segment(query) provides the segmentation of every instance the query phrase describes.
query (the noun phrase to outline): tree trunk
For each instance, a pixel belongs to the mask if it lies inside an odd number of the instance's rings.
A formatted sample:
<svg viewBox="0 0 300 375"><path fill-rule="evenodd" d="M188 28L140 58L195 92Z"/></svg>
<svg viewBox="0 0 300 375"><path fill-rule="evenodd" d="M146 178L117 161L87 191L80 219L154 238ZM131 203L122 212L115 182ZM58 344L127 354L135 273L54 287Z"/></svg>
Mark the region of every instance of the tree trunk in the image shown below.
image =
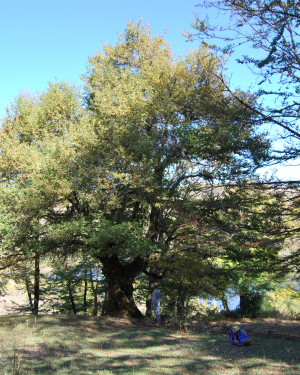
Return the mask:
<svg viewBox="0 0 300 375"><path fill-rule="evenodd" d="M71 282L69 278L67 280L67 286L69 295L69 299L72 310L74 314L77 314L77 311L75 302L73 293L72 288Z"/></svg>
<svg viewBox="0 0 300 375"><path fill-rule="evenodd" d="M93 316L97 316L98 314L98 301L97 294L94 294L93 303L93 310L92 314Z"/></svg>
<svg viewBox="0 0 300 375"><path fill-rule="evenodd" d="M245 294L241 294L240 297L240 304L239 306L240 310L242 313L243 314L248 310L247 299L247 298Z"/></svg>
<svg viewBox="0 0 300 375"><path fill-rule="evenodd" d="M34 294L33 309L32 311L34 315L38 315L39 306L40 290L40 257L38 253L36 253L35 256L35 261L34 280Z"/></svg>
<svg viewBox="0 0 300 375"><path fill-rule="evenodd" d="M220 296L224 309L224 310L226 313L230 313L230 309L229 308L227 299L225 295L221 295L221 298Z"/></svg>
<svg viewBox="0 0 300 375"><path fill-rule="evenodd" d="M84 280L84 287L83 304L83 310L85 316L87 313L87 294L88 284L87 275L87 271L85 271Z"/></svg>
<svg viewBox="0 0 300 375"><path fill-rule="evenodd" d="M126 316L134 318L143 318L142 314L135 304L133 297L133 282L135 277L142 271L144 265L144 261L141 257L137 257L130 263L122 264L116 254L110 257L101 257L100 259L103 265L103 269L102 270L107 282L107 295L105 315L118 316Z"/></svg>
<svg viewBox="0 0 300 375"><path fill-rule="evenodd" d="M146 317L151 317L152 315L152 291L149 287L149 292L147 296L146 303Z"/></svg>
<svg viewBox="0 0 300 375"><path fill-rule="evenodd" d="M26 289L29 301L30 309L33 314L34 309L33 308L33 303L31 291L30 281L27 277L25 281L26 285Z"/></svg>
<svg viewBox="0 0 300 375"><path fill-rule="evenodd" d="M99 272L97 269L97 278L95 283L94 284L93 276L93 272L94 271L90 270L90 279L93 295L93 316L97 316L98 314L98 295L99 277Z"/></svg>
<svg viewBox="0 0 300 375"><path fill-rule="evenodd" d="M166 306L167 315L168 313L172 318L173 319L177 320L178 316L177 315L176 302L176 298L174 296L170 296L168 299Z"/></svg>
<svg viewBox="0 0 300 375"><path fill-rule="evenodd" d="M182 294L178 294L176 301L176 305L177 313L179 318L182 319L186 317L185 300L185 296Z"/></svg>

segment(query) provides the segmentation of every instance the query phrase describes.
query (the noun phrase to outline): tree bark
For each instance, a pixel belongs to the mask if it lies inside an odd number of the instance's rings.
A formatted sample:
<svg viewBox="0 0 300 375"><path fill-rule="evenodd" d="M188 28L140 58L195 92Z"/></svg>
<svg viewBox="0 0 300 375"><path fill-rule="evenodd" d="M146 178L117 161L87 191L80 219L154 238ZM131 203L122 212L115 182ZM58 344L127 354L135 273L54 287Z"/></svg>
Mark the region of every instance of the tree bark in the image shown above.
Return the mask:
<svg viewBox="0 0 300 375"><path fill-rule="evenodd" d="M152 292L151 288L149 288L149 292L147 296L146 303L146 314L144 314L148 317L151 317L152 315Z"/></svg>
<svg viewBox="0 0 300 375"><path fill-rule="evenodd" d="M220 296L224 309L224 310L226 313L230 313L230 309L229 308L227 299L225 295L221 295L221 298Z"/></svg>
<svg viewBox="0 0 300 375"><path fill-rule="evenodd" d="M239 307L243 315L248 309L247 300L247 298L245 294L244 294L240 294L240 303Z"/></svg>
<svg viewBox="0 0 300 375"><path fill-rule="evenodd" d="M97 276L96 281L94 284L93 276L93 272L94 271L90 270L90 279L93 295L93 316L97 316L98 314L98 294L99 276L98 272L99 272L97 269Z"/></svg>
<svg viewBox="0 0 300 375"><path fill-rule="evenodd" d="M27 293L29 301L30 309L33 314L34 309L33 308L33 303L31 291L30 281L27 277L25 281Z"/></svg>
<svg viewBox="0 0 300 375"><path fill-rule="evenodd" d="M185 296L182 294L178 294L176 301L176 305L177 313L179 318L182 319L186 317L185 300Z"/></svg>
<svg viewBox="0 0 300 375"><path fill-rule="evenodd" d="M103 266L102 270L107 282L107 297L105 309L105 315L118 316L125 316L135 318L143 318L142 314L135 304L133 297L133 283L134 279L142 270L144 266L144 260L140 257L136 257L132 262L123 264L116 254L110 257L100 257Z"/></svg>
<svg viewBox="0 0 300 375"><path fill-rule="evenodd" d="M39 306L40 292L40 256L37 252L35 255L35 260L34 279L34 294L33 309L32 311L34 315L38 315Z"/></svg>
<svg viewBox="0 0 300 375"><path fill-rule="evenodd" d="M67 286L69 295L69 299L72 310L75 315L77 314L77 311L75 302L73 293L72 288L71 282L69 278L67 280Z"/></svg>
<svg viewBox="0 0 300 375"><path fill-rule="evenodd" d="M87 294L88 284L87 275L87 271L85 271L84 280L84 287L83 304L83 310L85 316L87 313Z"/></svg>
<svg viewBox="0 0 300 375"><path fill-rule="evenodd" d="M106 309L107 304L108 294L106 289L105 294L104 300L102 305L101 316L107 315L107 307Z"/></svg>

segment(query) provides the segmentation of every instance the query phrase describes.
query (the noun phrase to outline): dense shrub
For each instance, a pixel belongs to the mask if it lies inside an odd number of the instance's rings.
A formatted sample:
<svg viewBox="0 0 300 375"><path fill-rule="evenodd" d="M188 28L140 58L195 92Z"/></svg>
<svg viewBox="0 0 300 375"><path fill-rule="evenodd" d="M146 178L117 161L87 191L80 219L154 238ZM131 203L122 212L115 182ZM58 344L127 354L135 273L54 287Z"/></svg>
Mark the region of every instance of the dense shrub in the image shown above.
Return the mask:
<svg viewBox="0 0 300 375"><path fill-rule="evenodd" d="M293 319L300 320L300 300L299 291L294 290L290 288L286 287L281 289L275 290L266 294L262 300L261 309L261 315L264 317L268 317L286 319Z"/></svg>
<svg viewBox="0 0 300 375"><path fill-rule="evenodd" d="M240 305L238 310L237 308L237 310L241 317L257 318L260 314L261 310L261 306L263 298L263 294L261 292L255 291L250 291L248 292L243 294L240 299Z"/></svg>

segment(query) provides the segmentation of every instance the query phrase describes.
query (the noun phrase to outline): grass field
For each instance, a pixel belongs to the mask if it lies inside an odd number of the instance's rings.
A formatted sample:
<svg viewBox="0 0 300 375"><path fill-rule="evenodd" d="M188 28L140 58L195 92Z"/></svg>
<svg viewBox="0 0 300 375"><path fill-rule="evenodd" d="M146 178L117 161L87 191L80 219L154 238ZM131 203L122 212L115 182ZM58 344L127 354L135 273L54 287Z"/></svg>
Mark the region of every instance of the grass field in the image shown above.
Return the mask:
<svg viewBox="0 0 300 375"><path fill-rule="evenodd" d="M216 332L212 329L194 333L191 328L187 333L164 328L157 328L150 324L146 325L122 319L58 315L46 315L35 318L31 316L0 316L0 374L113 374L206 374L233 375L300 374L300 342L284 338L269 338L253 333L254 345L247 347L239 347L231 345L225 332ZM290 328L291 333L300 332L300 322L295 322ZM258 330L267 329L263 322ZM251 322L247 322L247 328L251 329Z"/></svg>

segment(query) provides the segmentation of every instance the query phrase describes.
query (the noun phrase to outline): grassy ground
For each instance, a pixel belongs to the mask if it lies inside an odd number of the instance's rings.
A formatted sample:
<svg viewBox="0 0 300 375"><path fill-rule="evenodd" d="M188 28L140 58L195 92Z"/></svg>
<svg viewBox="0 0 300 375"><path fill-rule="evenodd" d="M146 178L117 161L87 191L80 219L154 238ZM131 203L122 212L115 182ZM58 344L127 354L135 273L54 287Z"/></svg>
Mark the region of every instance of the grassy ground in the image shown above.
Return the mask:
<svg viewBox="0 0 300 375"><path fill-rule="evenodd" d="M247 347L231 346L227 334L218 331L214 332L215 326L200 332L192 331L192 326L187 333L163 328L157 328L150 324L146 326L123 319L99 318L76 316L49 315L36 318L29 316L0 316L0 374L138 374L180 374L231 375L300 374L300 342L284 338L267 338L253 332L254 345ZM300 333L300 322L295 322L291 332ZM267 327L261 323L260 332ZM245 323L251 329L251 321Z"/></svg>

